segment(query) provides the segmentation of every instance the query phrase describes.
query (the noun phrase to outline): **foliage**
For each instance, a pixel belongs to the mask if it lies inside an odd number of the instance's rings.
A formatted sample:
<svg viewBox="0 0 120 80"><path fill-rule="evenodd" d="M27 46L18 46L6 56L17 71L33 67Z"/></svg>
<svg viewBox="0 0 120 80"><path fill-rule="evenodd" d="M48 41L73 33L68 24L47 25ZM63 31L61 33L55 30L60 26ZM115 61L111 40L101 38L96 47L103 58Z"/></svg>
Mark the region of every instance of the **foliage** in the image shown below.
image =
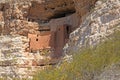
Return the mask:
<svg viewBox="0 0 120 80"><path fill-rule="evenodd" d="M111 34L111 37L108 38L110 39L100 44L96 47L95 48L91 48L85 49L81 51L79 51L76 53L75 53L73 62L69 63L66 62L62 63L62 65L58 68L52 68L52 67L48 69L41 71L40 71L34 76L34 80L93 80L94 77L99 74L106 68L104 67L107 67L120 61L120 34L119 36L120 32L119 31L115 32L112 36Z"/></svg>

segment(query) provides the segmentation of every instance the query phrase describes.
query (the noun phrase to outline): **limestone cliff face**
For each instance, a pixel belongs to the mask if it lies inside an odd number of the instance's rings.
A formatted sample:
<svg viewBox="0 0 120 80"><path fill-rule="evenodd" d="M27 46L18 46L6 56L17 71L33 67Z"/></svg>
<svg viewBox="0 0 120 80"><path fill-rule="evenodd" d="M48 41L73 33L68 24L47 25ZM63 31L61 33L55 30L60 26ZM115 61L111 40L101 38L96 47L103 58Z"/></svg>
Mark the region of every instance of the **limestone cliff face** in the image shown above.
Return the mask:
<svg viewBox="0 0 120 80"><path fill-rule="evenodd" d="M108 36L114 32L114 30L119 30L119 28L117 27L120 23L120 1L118 0L106 0L106 2L99 1L96 3L96 7L95 7L94 11L91 12L91 14L89 14L77 29L70 34L70 36L68 44L66 44L65 49L64 47L65 51L65 52L69 53L73 51L77 51L79 49L84 47L93 46L97 44L106 39L107 39Z"/></svg>
<svg viewBox="0 0 120 80"><path fill-rule="evenodd" d="M112 28L120 22L120 18L119 11L120 13L119 4L119 0L108 0L108 2L104 4L100 2L97 3L95 10L91 15L90 13L92 12L90 12L96 1L97 0L0 0L0 34L4 36L1 36L0 39L0 50L1 56L2 61L9 60L9 59L13 60L15 56L17 60L17 64L24 67L27 66L29 67L38 65L45 64L45 60L51 60L51 57L45 57L40 55L39 52L37 54L26 52L26 49L30 46L29 42L31 41L27 38L28 33L37 35L40 34L40 31L45 30L49 30L52 32L54 32L64 27L70 27L70 31L69 33L69 28L67 28L68 30L67 34L71 33L69 39L69 41L64 39L61 40L65 41L65 43L68 41L65 51L69 52L74 51L84 46L97 44L95 43L99 42L99 40L107 35L111 34L113 32L113 28L111 31L111 27ZM29 71L33 71L31 70L32 69L23 71L19 68L18 67L13 69L9 68L9 67L8 63L8 68L0 68L1 70L0 76L1 75L3 71L4 75L8 74L6 75L13 77L19 76L17 77L26 76L31 75ZM58 49L56 49L56 52L60 52L59 46L61 39L60 35L66 36L66 34L63 34L64 30L59 32L55 38ZM6 53L11 55L12 56L6 58L4 54L6 54ZM87 18L86 19L87 14L90 14ZM11 73L7 73L8 69ZM63 49L64 43L60 48L62 47ZM3 35L9 34L11 34L6 36ZM67 35L67 39L68 37L70 35ZM59 61L55 59L55 61L57 61L58 62ZM15 75L15 73L17 74L19 75ZM36 40L37 42L37 39L33 39Z"/></svg>

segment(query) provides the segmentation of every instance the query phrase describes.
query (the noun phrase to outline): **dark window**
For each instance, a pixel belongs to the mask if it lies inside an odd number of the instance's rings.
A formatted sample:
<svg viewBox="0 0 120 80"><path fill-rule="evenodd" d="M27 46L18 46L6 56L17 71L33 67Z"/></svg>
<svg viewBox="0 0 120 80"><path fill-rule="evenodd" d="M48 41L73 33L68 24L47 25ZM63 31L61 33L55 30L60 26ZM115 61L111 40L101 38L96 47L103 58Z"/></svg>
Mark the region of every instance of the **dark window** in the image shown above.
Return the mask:
<svg viewBox="0 0 120 80"><path fill-rule="evenodd" d="M48 10L46 7L43 9Z"/></svg>
<svg viewBox="0 0 120 80"><path fill-rule="evenodd" d="M28 17L28 21L31 21L30 17L29 19Z"/></svg>
<svg viewBox="0 0 120 80"><path fill-rule="evenodd" d="M45 31L50 31L50 29L41 29L39 30L40 32Z"/></svg>
<svg viewBox="0 0 120 80"><path fill-rule="evenodd" d="M66 26L66 38L69 38L69 35L71 31L70 26Z"/></svg>
<svg viewBox="0 0 120 80"><path fill-rule="evenodd" d="M59 30L60 32L60 27Z"/></svg>
<svg viewBox="0 0 120 80"><path fill-rule="evenodd" d="M38 39L35 40L38 41Z"/></svg>
<svg viewBox="0 0 120 80"><path fill-rule="evenodd" d="M4 5L1 9L1 11L4 11Z"/></svg>
<svg viewBox="0 0 120 80"><path fill-rule="evenodd" d="M66 28L67 32L68 35L70 31L70 30L71 29L67 26Z"/></svg>
<svg viewBox="0 0 120 80"><path fill-rule="evenodd" d="M65 17L70 15L76 12L76 10L67 10L65 11L57 12L51 17L49 18L52 19L53 19Z"/></svg>

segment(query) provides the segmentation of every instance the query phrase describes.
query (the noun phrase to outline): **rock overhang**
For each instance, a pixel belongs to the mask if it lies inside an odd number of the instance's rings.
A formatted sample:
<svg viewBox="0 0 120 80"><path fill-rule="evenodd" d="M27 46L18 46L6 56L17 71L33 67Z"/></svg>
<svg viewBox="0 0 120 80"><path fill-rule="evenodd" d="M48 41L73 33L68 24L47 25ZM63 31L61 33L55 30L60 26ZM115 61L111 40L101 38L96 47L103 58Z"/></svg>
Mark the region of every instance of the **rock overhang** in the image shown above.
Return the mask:
<svg viewBox="0 0 120 80"><path fill-rule="evenodd" d="M55 18L64 17L70 13L74 13L76 11L75 8L74 1L72 0L51 0L47 1L43 2L45 3L41 3L37 1L31 1L32 5L31 5L30 9L29 13L30 11L28 18L42 20L49 20Z"/></svg>

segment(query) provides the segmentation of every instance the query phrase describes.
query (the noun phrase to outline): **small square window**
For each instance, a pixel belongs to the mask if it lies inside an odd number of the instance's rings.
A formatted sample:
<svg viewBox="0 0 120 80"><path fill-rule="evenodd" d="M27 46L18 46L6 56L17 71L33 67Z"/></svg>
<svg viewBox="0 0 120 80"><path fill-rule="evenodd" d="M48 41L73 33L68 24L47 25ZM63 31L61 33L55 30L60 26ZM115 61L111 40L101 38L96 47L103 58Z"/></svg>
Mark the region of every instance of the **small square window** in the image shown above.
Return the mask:
<svg viewBox="0 0 120 80"><path fill-rule="evenodd" d="M38 39L35 40L38 41Z"/></svg>
<svg viewBox="0 0 120 80"><path fill-rule="evenodd" d="M60 31L60 27L58 30Z"/></svg>

